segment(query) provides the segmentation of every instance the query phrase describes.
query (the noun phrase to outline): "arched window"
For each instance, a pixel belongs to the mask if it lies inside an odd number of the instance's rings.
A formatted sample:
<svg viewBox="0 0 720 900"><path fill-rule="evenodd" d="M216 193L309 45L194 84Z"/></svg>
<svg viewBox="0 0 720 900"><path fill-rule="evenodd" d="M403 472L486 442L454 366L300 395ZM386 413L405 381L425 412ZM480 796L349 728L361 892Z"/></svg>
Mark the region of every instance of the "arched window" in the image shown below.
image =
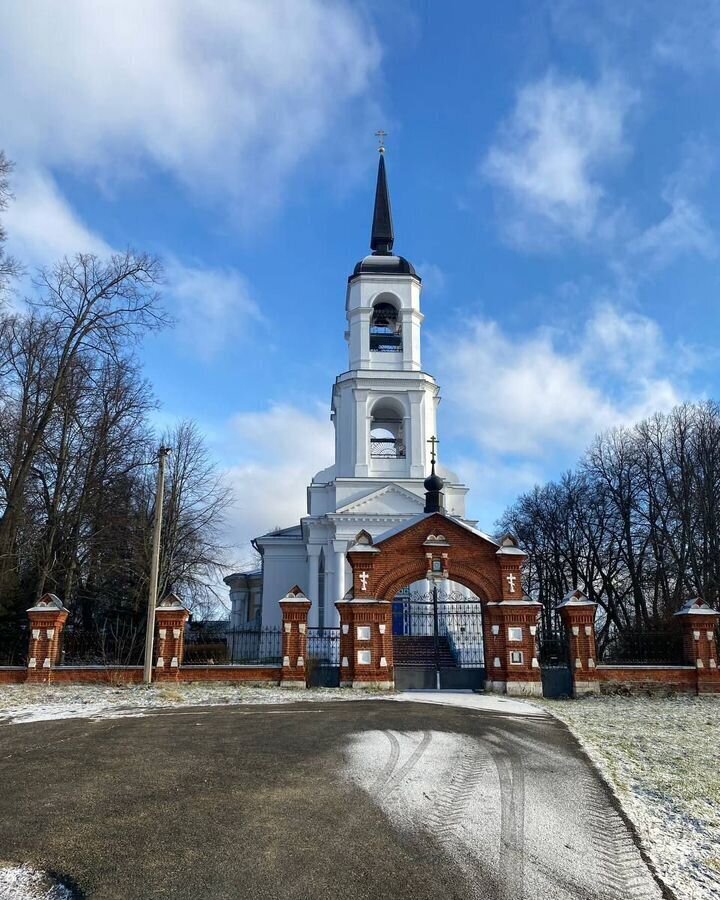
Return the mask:
<svg viewBox="0 0 720 900"><path fill-rule="evenodd" d="M381 300L374 305L370 325L370 350L376 352L402 352L402 345L401 324L399 320L398 310L392 303Z"/></svg>
<svg viewBox="0 0 720 900"><path fill-rule="evenodd" d="M404 425L402 411L395 405L388 402L381 401L373 407L370 428L370 454L372 458L381 459L400 459L405 458Z"/></svg>

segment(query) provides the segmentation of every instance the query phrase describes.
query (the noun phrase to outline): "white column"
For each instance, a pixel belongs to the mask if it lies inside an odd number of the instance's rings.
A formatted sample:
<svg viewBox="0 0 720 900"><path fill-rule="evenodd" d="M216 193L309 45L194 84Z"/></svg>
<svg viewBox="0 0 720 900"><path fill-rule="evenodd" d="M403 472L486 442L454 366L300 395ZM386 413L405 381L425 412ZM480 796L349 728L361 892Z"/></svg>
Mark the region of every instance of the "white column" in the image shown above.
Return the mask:
<svg viewBox="0 0 720 900"><path fill-rule="evenodd" d="M421 371L421 356L420 329L424 317L418 310L404 308L401 312L401 317L403 341L403 369Z"/></svg>
<svg viewBox="0 0 720 900"><path fill-rule="evenodd" d="M309 618L312 623L318 625L318 607L319 585L319 557L321 546L309 544L307 547L308 559L308 582L306 595L312 604Z"/></svg>
<svg viewBox="0 0 720 900"><path fill-rule="evenodd" d="M249 596L247 589L234 589L231 593L232 608L231 609L231 629L237 629L242 625L244 620L244 612L247 608L246 606Z"/></svg>
<svg viewBox="0 0 720 900"><path fill-rule="evenodd" d="M345 555L347 547L347 542L343 540L333 540L332 543L334 554L334 567L333 586L331 604L332 606L337 601L342 600L346 592L345 583Z"/></svg>
<svg viewBox="0 0 720 900"><path fill-rule="evenodd" d="M423 478L429 473L425 471L425 458L424 447L425 433L422 403L424 395L422 391L409 391L409 396L411 407L410 436L407 451L409 455L410 471L410 478Z"/></svg>
<svg viewBox="0 0 720 900"><path fill-rule="evenodd" d="M355 477L367 477L369 473L369 435L367 405L368 393L366 389L357 389L353 390L355 405Z"/></svg>

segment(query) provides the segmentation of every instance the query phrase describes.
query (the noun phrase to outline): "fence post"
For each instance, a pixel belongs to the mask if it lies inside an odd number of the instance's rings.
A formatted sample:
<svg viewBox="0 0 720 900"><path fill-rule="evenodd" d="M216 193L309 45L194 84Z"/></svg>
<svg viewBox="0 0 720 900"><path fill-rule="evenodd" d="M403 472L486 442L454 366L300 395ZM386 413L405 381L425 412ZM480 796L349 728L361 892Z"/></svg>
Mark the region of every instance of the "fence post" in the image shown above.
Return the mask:
<svg viewBox="0 0 720 900"><path fill-rule="evenodd" d="M697 682L697 693L720 693L720 674L717 663L718 653L716 643L717 625L720 612L713 610L699 597L687 601L675 615L683 631L683 650L686 663L695 667Z"/></svg>
<svg viewBox="0 0 720 900"><path fill-rule="evenodd" d="M389 601L356 599L339 602L335 604L340 616L340 687L392 689L394 685L394 671L392 621L392 605Z"/></svg>
<svg viewBox="0 0 720 900"><path fill-rule="evenodd" d="M492 691L517 696L542 696L542 684L538 658L537 637L537 624L542 607L541 603L525 598L521 600L503 600L494 604L487 604L491 624L493 663ZM495 665L499 659L500 665Z"/></svg>
<svg viewBox="0 0 720 900"><path fill-rule="evenodd" d="M600 684L596 670L597 656L595 637L595 617L597 604L589 599L581 590L576 589L568 593L558 608L567 633L574 696L600 693Z"/></svg>
<svg viewBox="0 0 720 900"><path fill-rule="evenodd" d="M56 595L47 593L32 607L27 610L30 626L27 681L36 682L51 682L52 667L60 663L62 648L62 635L69 613Z"/></svg>
<svg viewBox="0 0 720 900"><path fill-rule="evenodd" d="M307 598L299 587L295 585L279 603L281 604L283 629L282 638L282 650L283 656L280 686L292 688L306 688L306 671L305 664L307 649L307 624L311 601Z"/></svg>
<svg viewBox="0 0 720 900"><path fill-rule="evenodd" d="M172 679L177 680L179 676L179 670L183 663L185 627L190 614L177 595L170 593L161 600L155 611L156 642L155 653L156 664L155 669L155 677L164 680Z"/></svg>

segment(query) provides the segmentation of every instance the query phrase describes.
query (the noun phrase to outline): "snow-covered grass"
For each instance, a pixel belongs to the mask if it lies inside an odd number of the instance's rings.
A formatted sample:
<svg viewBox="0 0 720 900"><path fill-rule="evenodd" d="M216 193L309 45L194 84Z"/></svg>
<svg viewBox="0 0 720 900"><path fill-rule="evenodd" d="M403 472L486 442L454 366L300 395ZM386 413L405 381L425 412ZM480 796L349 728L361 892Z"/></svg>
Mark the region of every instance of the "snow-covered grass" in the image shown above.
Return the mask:
<svg viewBox="0 0 720 900"><path fill-rule="evenodd" d="M0 867L0 900L72 900L74 894L63 885L56 882L46 874L38 871L27 865Z"/></svg>
<svg viewBox="0 0 720 900"><path fill-rule="evenodd" d="M160 683L148 686L142 685L113 686L107 685L12 685L0 686L0 724L20 723L56 719L84 717L103 717L125 715L140 715L149 710L190 705L275 704L303 701L354 700L380 695L366 690L316 688L307 690L290 689L269 685L253 685L226 683L196 683L176 684Z"/></svg>
<svg viewBox="0 0 720 900"><path fill-rule="evenodd" d="M569 726L614 789L638 833L659 874L682 900L717 900L720 896L720 697L677 697L668 698L628 697L603 697L564 701L542 701L544 706Z"/></svg>

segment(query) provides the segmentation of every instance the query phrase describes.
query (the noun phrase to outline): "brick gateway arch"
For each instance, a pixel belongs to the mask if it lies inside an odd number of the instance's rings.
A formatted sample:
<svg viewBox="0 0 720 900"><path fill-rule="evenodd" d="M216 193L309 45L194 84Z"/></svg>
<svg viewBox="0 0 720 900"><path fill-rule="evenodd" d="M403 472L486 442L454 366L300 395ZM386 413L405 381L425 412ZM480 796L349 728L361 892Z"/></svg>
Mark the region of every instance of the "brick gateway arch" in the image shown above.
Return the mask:
<svg viewBox="0 0 720 900"><path fill-rule="evenodd" d="M486 690L517 695L540 695L542 691L537 651L536 631L541 605L522 596L521 568L526 557L509 534L498 544L486 535L441 512L422 514L374 540L365 532L361 532L347 554L353 572L351 597L336 604L340 617L340 681L343 685L393 687L400 679L400 668L395 666L395 652L399 645L393 627L393 603L399 592L411 584L427 579L440 591L452 582L468 587L477 599L474 613L481 622ZM459 608L464 615L473 601L465 600Z"/></svg>

